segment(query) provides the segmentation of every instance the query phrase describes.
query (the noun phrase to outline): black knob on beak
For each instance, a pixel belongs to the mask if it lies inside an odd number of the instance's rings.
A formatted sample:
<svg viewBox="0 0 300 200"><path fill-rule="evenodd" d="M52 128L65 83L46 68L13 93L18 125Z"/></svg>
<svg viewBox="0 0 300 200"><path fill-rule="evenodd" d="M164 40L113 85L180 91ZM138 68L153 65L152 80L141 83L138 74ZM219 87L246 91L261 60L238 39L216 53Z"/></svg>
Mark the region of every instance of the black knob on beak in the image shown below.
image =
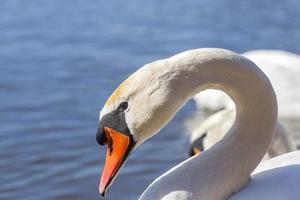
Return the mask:
<svg viewBox="0 0 300 200"><path fill-rule="evenodd" d="M99 145L105 145L107 141L106 135L104 131L104 127L100 124L98 128L98 130L96 135L96 139Z"/></svg>
<svg viewBox="0 0 300 200"><path fill-rule="evenodd" d="M119 110L115 110L102 117L102 118L99 124L98 130L96 135L96 139L97 141L100 145L104 145L108 143L109 139L104 130L104 127L108 127L120 132L126 135L130 136L130 132L128 128L126 123L125 116L124 112Z"/></svg>

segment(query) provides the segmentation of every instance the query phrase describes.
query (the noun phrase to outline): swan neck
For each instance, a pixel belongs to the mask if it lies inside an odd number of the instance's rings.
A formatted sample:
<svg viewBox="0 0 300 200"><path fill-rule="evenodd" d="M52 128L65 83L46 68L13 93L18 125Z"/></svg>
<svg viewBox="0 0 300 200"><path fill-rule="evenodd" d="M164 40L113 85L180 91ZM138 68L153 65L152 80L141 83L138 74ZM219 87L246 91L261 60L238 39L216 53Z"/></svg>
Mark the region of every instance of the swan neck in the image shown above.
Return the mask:
<svg viewBox="0 0 300 200"><path fill-rule="evenodd" d="M212 54L210 50L204 50L201 55L196 57L190 56L189 57L179 56L172 58L175 63L181 63L177 67L177 85L185 85L176 92L182 94L188 100L197 93L207 89L218 89L224 91L231 97L235 104L236 108L236 118L234 124L222 140L207 151L192 159L191 162L196 162L201 180L207 183L204 192L209 190L220 191L218 194L220 198L226 198L232 193L240 189L249 179L251 173L261 160L267 150L276 129L277 117L277 103L275 94L269 80L263 72L253 63L247 59L231 52L215 50ZM190 77L188 82L185 77ZM186 88L190 88L189 92Z"/></svg>

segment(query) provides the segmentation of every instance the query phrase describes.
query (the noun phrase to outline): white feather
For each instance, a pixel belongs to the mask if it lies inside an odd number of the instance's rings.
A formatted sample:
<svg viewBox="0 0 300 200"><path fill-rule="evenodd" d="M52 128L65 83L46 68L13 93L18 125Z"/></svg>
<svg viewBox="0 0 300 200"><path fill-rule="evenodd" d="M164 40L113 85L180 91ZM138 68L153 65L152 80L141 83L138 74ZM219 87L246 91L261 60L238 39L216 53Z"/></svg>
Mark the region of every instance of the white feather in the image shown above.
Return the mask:
<svg viewBox="0 0 300 200"><path fill-rule="evenodd" d="M260 68L269 78L273 86L278 98L279 116L280 118L284 118L288 117L292 118L296 118L300 117L300 78L299 80L300 72L300 57L299 55L288 52L276 50L255 50L244 53L243 55L248 58L260 67ZM198 108L201 109L207 109L213 112L217 111L223 108L227 108L230 109L235 107L231 99L224 92L210 89L200 93L195 96L194 99Z"/></svg>
<svg viewBox="0 0 300 200"><path fill-rule="evenodd" d="M207 150L223 138L226 133L227 133L234 122L236 113L235 114L235 109L225 109L220 111L213 114L206 119L197 127L195 129L192 133L190 139L190 143L193 144L197 140L205 135L203 139L203 146L204 150ZM297 150L297 147L295 143L293 138L291 137L280 123L278 123L276 131L272 142L265 157L263 158L270 158L276 156L293 151Z"/></svg>
<svg viewBox="0 0 300 200"><path fill-rule="evenodd" d="M154 62L146 65L132 75L126 86L127 88L120 96L114 97L113 101L116 105L123 99L128 99L130 105L125 115L127 124L138 145L158 132L176 113L185 103L197 93L208 88L220 89L229 94L236 104L237 116L233 125L226 135L210 149L179 164L155 180L140 197L144 200L171 199L185 200L189 199L202 200L223 200L236 193L247 184L251 173L256 167L267 150L277 126L277 103L275 94L269 80L256 65L244 57L227 50L217 49L195 49L178 54L170 58ZM253 193L258 192L262 195L270 191L260 188L251 190ZM297 171L289 170L290 165L282 167L284 171L290 172L292 177ZM265 175L261 176L267 182L278 174L274 172L270 179ZM282 190L286 190L288 186L281 181ZM292 194L299 194L298 190L291 190ZM259 179L254 177L253 186ZM298 154L295 162L300 161ZM244 200L252 199L244 196ZM286 156L281 158L286 161ZM300 181L296 181L298 187ZM109 110L109 106L105 110Z"/></svg>

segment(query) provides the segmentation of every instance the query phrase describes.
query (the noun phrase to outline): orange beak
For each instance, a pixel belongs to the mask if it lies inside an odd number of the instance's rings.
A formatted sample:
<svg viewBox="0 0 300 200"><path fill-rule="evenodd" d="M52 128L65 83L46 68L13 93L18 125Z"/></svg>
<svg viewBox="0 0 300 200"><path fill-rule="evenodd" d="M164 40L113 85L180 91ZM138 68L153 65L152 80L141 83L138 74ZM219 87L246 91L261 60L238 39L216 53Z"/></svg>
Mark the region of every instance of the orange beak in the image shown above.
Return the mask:
<svg viewBox="0 0 300 200"><path fill-rule="evenodd" d="M106 161L105 164L102 174L100 182L99 189L100 194L104 196L108 188L112 182L117 173L120 169L126 158L131 148L131 142L130 137L109 127L104 127L104 131L107 139L106 143L107 147Z"/></svg>

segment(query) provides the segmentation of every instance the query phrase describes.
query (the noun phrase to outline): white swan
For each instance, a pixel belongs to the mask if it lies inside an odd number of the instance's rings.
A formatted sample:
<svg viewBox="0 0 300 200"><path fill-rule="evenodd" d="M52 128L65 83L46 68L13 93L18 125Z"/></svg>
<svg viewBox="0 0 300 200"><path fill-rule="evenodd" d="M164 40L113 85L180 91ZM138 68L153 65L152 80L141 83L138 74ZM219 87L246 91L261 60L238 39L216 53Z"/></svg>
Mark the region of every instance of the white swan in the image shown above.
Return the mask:
<svg viewBox="0 0 300 200"><path fill-rule="evenodd" d="M300 91L300 55L294 54L289 52L277 50L255 50L244 53L243 55L248 58L260 67L261 70L269 77L272 84L277 95L278 101L278 114L280 118L300 118L300 93L294 91ZM206 111L215 112L221 109L226 108L234 108L234 105L230 98L223 92L211 89L195 95L194 99L198 108L203 112L204 118L209 117L206 115Z"/></svg>
<svg viewBox="0 0 300 200"><path fill-rule="evenodd" d="M100 193L104 195L132 150L136 148L146 140L158 132L175 114L184 104L190 98L200 91L209 88L217 88L226 91L232 98L236 104L237 112L234 124L225 137L210 149L181 163L154 181L143 194L140 199L146 200L161 199L186 199L219 200L228 198L235 193L234 198L247 200L242 191L238 192L249 180L250 175L266 152L276 128L277 116L277 106L275 94L268 79L257 66L247 59L232 52L220 49L198 49L184 52L167 59L157 61L146 65L133 74L117 88L107 101L100 113L100 122L96 139L99 143L107 145L107 156L99 187ZM284 156L272 165L273 169L260 172L258 178L253 177L249 186L253 185L251 192L263 195L266 191L262 188L267 187L264 183L259 189L255 189L256 182L260 183L262 179L267 183L274 180L281 186L280 190L282 199L287 195L300 195L299 189L288 191L292 182L298 186L300 182L300 167L296 165L296 171L292 170L286 183L276 177L290 171L290 165L283 167L279 171L275 171L271 177L264 173L279 169L275 167L283 161L287 162L289 157ZM298 151L296 157L290 164L300 164L300 155ZM271 199L275 199L279 196L275 196Z"/></svg>
<svg viewBox="0 0 300 200"><path fill-rule="evenodd" d="M190 150L190 155L194 155L210 148L222 138L228 131L234 122L235 117L236 113L235 114L235 109L224 109L212 115L206 119L191 133L190 142L191 145ZM282 125L278 122L276 131L272 142L266 154L265 159L270 158L286 153L297 150L297 146L292 138L286 131Z"/></svg>

